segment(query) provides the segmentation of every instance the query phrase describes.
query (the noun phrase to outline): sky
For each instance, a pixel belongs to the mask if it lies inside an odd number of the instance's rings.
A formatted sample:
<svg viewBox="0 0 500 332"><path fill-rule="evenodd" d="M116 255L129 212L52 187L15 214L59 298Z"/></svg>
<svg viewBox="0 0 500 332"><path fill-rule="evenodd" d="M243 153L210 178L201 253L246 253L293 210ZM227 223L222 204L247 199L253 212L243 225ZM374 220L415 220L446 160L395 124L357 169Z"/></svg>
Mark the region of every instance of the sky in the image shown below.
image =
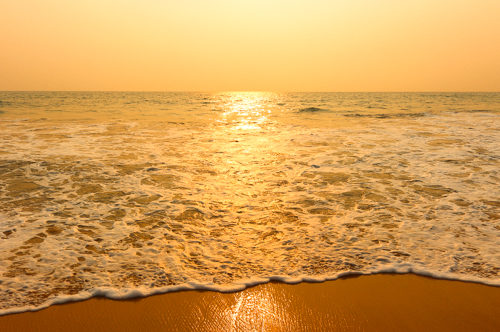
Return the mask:
<svg viewBox="0 0 500 332"><path fill-rule="evenodd" d="M63 0L0 0L0 90L213 91L500 91L500 0L283 0Z"/></svg>

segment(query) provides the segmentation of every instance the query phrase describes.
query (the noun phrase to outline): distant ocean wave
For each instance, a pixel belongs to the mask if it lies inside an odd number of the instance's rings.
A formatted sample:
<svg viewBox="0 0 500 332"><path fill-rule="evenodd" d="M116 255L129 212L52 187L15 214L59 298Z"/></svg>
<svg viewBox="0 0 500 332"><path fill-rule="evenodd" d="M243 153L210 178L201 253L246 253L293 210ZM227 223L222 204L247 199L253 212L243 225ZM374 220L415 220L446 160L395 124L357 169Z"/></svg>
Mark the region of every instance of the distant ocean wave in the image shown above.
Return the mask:
<svg viewBox="0 0 500 332"><path fill-rule="evenodd" d="M309 113L326 112L330 112L330 110L316 107L309 107L305 108L299 109L298 113Z"/></svg>
<svg viewBox="0 0 500 332"><path fill-rule="evenodd" d="M409 118L422 117L428 115L428 114L422 112L420 113L385 113L367 114L351 113L353 114L347 113L349 114L344 114L342 115L346 117L371 118L385 119L390 118Z"/></svg>

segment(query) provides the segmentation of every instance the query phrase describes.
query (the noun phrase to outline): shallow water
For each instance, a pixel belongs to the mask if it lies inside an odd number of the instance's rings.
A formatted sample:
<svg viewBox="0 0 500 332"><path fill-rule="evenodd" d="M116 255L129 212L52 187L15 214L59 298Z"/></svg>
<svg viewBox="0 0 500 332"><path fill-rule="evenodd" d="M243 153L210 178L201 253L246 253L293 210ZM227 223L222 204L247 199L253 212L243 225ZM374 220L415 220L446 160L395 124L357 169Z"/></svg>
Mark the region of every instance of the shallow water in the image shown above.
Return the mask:
<svg viewBox="0 0 500 332"><path fill-rule="evenodd" d="M441 93L112 93L0 92L0 307L3 313L35 308L66 299L84 298L98 294L113 297L137 296L182 288L237 289L272 278L293 282L305 279L328 280L344 273L408 272L500 285L500 93Z"/></svg>

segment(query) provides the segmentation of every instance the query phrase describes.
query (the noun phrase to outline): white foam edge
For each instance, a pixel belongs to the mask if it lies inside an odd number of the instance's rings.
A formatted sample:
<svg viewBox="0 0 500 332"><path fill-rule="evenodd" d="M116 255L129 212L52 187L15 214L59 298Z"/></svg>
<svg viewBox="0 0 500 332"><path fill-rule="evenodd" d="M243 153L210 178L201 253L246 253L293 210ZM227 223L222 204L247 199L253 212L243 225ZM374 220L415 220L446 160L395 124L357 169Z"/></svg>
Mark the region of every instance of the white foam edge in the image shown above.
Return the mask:
<svg viewBox="0 0 500 332"><path fill-rule="evenodd" d="M224 293L229 293L241 291L247 288L274 281L289 284L297 284L302 282L317 283L339 279L344 277L383 274L412 274L436 279L477 283L491 286L500 287L500 278L494 279L479 278L474 276L443 272L430 271L420 267L407 264L400 264L396 265L386 265L380 268L366 271L345 271L332 275L327 276L323 275L314 276L306 275L294 277L277 275L265 277L258 277L250 279L246 279L227 285L218 285L193 282L179 285L154 288L141 287L132 289L128 288L119 290L111 288L102 288L87 290L75 295L60 295L38 306L32 306L16 307L0 310L0 316L25 312L32 312L41 310L57 304L82 301L96 297L102 297L113 300L124 300L142 298L172 292L192 290L205 291L212 291Z"/></svg>

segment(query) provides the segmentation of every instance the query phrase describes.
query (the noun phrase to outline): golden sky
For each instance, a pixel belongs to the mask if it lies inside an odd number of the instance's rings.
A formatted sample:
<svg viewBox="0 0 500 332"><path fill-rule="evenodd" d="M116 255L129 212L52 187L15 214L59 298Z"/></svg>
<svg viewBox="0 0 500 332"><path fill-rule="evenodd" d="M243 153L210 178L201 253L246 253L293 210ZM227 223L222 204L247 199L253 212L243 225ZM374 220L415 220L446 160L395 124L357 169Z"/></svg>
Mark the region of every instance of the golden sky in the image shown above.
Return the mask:
<svg viewBox="0 0 500 332"><path fill-rule="evenodd" d="M197 0L0 0L0 90L143 90L210 91L233 90L314 91L500 91L500 0Z"/></svg>

